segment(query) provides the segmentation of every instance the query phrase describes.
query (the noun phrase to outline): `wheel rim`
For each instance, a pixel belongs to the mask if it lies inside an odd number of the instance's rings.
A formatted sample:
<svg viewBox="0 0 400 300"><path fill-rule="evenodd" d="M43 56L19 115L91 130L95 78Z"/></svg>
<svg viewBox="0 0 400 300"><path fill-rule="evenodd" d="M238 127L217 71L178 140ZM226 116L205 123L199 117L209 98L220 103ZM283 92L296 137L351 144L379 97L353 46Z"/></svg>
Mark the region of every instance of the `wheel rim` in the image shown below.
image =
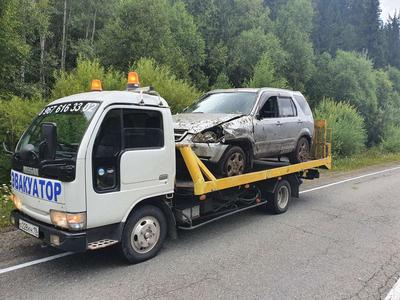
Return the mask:
<svg viewBox="0 0 400 300"><path fill-rule="evenodd" d="M298 150L298 160L301 162L307 161L309 157L309 145L307 140L302 140L299 145Z"/></svg>
<svg viewBox="0 0 400 300"><path fill-rule="evenodd" d="M284 209L287 205L289 200L289 190L287 186L281 186L278 191L277 196L277 202L278 206L280 209Z"/></svg>
<svg viewBox="0 0 400 300"><path fill-rule="evenodd" d="M226 165L227 175L230 176L238 175L243 173L244 172L245 164L244 156L240 153L238 152L234 152L228 159Z"/></svg>
<svg viewBox="0 0 400 300"><path fill-rule="evenodd" d="M135 225L131 235L131 244L134 250L139 253L146 253L152 250L157 243L159 239L160 235L160 227L159 223L157 219L151 216L147 216L140 219Z"/></svg>

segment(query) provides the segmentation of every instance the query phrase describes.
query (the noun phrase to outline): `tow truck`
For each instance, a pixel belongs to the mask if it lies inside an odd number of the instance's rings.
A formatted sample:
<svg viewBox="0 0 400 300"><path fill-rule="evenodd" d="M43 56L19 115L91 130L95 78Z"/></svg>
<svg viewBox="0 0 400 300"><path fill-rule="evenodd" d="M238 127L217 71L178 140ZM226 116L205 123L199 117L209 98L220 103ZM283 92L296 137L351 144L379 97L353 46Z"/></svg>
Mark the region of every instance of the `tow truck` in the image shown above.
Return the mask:
<svg viewBox="0 0 400 300"><path fill-rule="evenodd" d="M151 88L140 88L138 73L130 71L126 91L103 91L101 80L93 80L90 92L72 95L57 100L44 107L21 137L12 155L11 186L15 209L11 214L11 222L18 228L52 246L67 251L79 252L98 249L117 244L123 256L131 263L138 263L154 257L160 250L167 236L177 238L178 229L192 230L220 219L256 207L267 209L277 214L286 212L292 197L299 197L299 188L304 179L319 178L319 168L330 169L332 164L331 149L331 133L324 120L316 121L313 141L312 158L308 161L296 164L282 163L263 163L251 172L231 177L217 178L193 151L190 144L175 144L172 114L167 102ZM187 176L177 177L178 159L185 169Z"/></svg>

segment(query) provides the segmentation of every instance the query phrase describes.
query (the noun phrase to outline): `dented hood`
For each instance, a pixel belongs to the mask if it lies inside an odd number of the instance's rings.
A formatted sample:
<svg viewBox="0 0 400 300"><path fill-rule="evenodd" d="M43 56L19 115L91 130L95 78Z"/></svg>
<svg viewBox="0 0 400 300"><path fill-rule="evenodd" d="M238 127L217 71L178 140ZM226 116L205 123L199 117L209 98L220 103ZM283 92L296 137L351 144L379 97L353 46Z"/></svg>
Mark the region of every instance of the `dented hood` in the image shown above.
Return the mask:
<svg viewBox="0 0 400 300"><path fill-rule="evenodd" d="M191 133L195 134L200 132L204 130L229 121L238 118L242 116L241 114L221 114L199 113L184 113L178 114L173 116L174 124L174 129L184 129Z"/></svg>

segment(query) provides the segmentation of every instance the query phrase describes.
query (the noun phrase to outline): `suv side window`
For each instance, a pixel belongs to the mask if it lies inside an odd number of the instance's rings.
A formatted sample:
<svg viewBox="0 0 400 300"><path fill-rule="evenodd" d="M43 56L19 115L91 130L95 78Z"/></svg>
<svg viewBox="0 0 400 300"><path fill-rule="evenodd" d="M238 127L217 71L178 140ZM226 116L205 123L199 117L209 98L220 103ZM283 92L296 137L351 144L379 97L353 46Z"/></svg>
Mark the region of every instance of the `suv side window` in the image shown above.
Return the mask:
<svg viewBox="0 0 400 300"><path fill-rule="evenodd" d="M278 111L277 98L275 97L270 97L264 104L260 110L260 112L259 113L261 118L274 118L278 117Z"/></svg>
<svg viewBox="0 0 400 300"><path fill-rule="evenodd" d="M279 112L279 116L282 117L293 117L297 116L297 111L296 107L293 102L291 98L278 98Z"/></svg>
<svg viewBox="0 0 400 300"><path fill-rule="evenodd" d="M99 192L103 192L115 190L118 185L118 157L121 150L121 109L113 109L108 112L104 118L95 140L92 156L92 163L93 181L94 189Z"/></svg>
<svg viewBox="0 0 400 300"><path fill-rule="evenodd" d="M123 109L123 131L124 149L132 149L155 148L160 148L164 146L163 121L160 111L131 109Z"/></svg>

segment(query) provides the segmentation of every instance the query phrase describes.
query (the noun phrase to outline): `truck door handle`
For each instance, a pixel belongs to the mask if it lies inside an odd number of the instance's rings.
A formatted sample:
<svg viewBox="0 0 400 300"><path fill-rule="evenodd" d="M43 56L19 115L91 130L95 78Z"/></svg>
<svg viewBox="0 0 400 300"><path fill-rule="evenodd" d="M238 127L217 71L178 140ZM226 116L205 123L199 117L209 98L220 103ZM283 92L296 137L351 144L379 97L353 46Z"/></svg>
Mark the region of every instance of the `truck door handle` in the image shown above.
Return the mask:
<svg viewBox="0 0 400 300"><path fill-rule="evenodd" d="M298 121L299 124L302 124L303 122L300 118Z"/></svg>
<svg viewBox="0 0 400 300"><path fill-rule="evenodd" d="M279 121L277 121L276 124L277 126L281 126L283 124Z"/></svg>
<svg viewBox="0 0 400 300"><path fill-rule="evenodd" d="M168 174L161 174L159 177L160 182L161 180L165 180L168 179Z"/></svg>

